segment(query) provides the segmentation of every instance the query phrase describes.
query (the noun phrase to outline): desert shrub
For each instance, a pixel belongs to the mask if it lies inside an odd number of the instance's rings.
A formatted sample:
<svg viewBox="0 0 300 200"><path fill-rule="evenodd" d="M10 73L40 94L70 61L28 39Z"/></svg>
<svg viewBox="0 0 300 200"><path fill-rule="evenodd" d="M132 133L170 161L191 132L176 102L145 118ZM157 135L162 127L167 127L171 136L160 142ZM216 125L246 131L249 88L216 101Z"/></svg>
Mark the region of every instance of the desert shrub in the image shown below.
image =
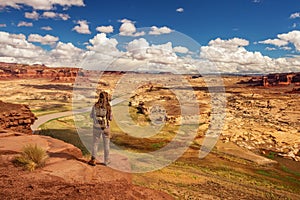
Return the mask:
<svg viewBox="0 0 300 200"><path fill-rule="evenodd" d="M276 153L271 151L272 152L270 152L265 156L270 159L275 159L275 158L277 154Z"/></svg>
<svg viewBox="0 0 300 200"><path fill-rule="evenodd" d="M37 168L42 167L44 166L46 161L48 157L48 155L44 149L40 147L36 146L38 145L29 144L24 147L22 152L21 155L16 157L14 161L15 161L16 164L26 167L24 168L30 171L34 171Z"/></svg>

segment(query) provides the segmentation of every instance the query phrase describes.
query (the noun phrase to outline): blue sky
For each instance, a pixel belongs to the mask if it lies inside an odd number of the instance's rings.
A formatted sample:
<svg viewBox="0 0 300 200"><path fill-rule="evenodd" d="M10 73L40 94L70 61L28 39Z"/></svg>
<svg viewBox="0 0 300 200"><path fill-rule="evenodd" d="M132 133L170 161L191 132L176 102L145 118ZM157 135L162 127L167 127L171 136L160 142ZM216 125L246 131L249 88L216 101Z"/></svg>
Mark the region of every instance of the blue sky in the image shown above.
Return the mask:
<svg viewBox="0 0 300 200"><path fill-rule="evenodd" d="M157 28L166 27L173 31L178 31L192 38L202 46L209 46L210 42L219 38L223 41L239 38L248 41L249 44L243 45L238 44L238 46L247 50L247 52L260 52L262 56L267 56L272 59L292 57L297 60L292 60L295 65L294 69L298 69L298 58L300 49L297 45L298 43L298 32L300 25L300 0L199 0L154 0L150 1L132 0L113 0L107 1L85 0L70 0L68 5L62 0L55 0L56 4L52 4L42 3L47 1L40 1L30 3L24 0L12 0L10 4L9 1L0 0L0 31L12 34L24 34L26 41L42 48L46 51L50 51L56 48L58 42L66 44L71 42L74 46L86 51L87 42L95 36L101 33L95 29L100 26L113 26L114 32L106 31L105 32L107 38L120 33L120 28L126 19L137 28L149 27L156 26ZM48 34L59 39L55 41L50 39L52 42L42 44L40 41L35 42L29 39L29 34L37 34L43 37ZM79 21L88 26L81 27L78 32L74 28ZM278 34L289 34L282 39L278 37ZM47 27L52 30L42 30L41 27ZM279 41L272 41L277 38L283 42L278 44ZM4 57L5 53L2 53L0 48L0 56ZM273 40L270 42L262 42L269 39ZM83 33L84 29L88 32Z"/></svg>

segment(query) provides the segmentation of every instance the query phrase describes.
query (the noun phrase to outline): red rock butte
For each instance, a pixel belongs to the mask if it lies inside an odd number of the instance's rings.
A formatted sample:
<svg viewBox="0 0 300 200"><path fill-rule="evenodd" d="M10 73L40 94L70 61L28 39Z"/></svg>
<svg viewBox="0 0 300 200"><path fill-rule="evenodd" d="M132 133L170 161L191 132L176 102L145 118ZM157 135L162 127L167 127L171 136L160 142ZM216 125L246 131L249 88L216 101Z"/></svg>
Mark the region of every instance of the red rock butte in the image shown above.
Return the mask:
<svg viewBox="0 0 300 200"><path fill-rule="evenodd" d="M298 73L278 73L270 74L262 76L256 76L252 77L247 81L242 81L238 83L242 84L249 84L255 86L273 87L280 86L293 86L295 87L300 86L300 72Z"/></svg>

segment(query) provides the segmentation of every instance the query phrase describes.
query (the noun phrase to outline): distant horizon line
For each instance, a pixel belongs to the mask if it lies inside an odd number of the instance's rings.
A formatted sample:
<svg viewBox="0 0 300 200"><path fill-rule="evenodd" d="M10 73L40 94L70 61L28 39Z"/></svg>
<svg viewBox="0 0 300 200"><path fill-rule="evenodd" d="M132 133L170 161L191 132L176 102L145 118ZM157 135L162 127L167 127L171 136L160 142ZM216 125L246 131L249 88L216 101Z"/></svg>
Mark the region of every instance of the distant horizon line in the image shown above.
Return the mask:
<svg viewBox="0 0 300 200"><path fill-rule="evenodd" d="M183 73L175 74L171 72L165 71L144 71L124 70L97 70L85 69L80 67L60 66L49 66L45 64L37 64L39 63L32 64L20 63L10 62L6 62L0 61L0 66L1 68L1 64L18 65L23 65L31 67L36 67L57 68L67 68L83 70L90 71L109 72L115 72L128 73L147 74L165 74L184 75L192 75L196 76L196 75L200 76L205 75L203 76L210 75L221 75L240 76L262 76L272 74L296 74L300 73L300 71L298 72L271 72L267 73L255 72L231 72L233 73L228 72L224 73L220 72L216 73Z"/></svg>

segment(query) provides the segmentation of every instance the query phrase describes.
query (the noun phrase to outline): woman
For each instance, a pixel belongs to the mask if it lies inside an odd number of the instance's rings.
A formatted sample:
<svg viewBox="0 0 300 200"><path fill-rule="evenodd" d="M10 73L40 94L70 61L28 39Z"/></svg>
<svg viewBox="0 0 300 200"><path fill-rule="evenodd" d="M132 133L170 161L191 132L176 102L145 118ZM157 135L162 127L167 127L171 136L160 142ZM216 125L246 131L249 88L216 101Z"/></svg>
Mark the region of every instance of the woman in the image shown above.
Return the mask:
<svg viewBox="0 0 300 200"><path fill-rule="evenodd" d="M101 136L102 136L104 147L104 165L108 165L110 163L109 154L110 132L109 127L109 123L112 119L111 114L111 107L109 103L108 93L103 91L102 91L99 96L98 100L94 105L90 114L90 116L93 120L93 136L92 155L91 159L88 163L89 165L96 166L96 157L98 150L99 141Z"/></svg>

